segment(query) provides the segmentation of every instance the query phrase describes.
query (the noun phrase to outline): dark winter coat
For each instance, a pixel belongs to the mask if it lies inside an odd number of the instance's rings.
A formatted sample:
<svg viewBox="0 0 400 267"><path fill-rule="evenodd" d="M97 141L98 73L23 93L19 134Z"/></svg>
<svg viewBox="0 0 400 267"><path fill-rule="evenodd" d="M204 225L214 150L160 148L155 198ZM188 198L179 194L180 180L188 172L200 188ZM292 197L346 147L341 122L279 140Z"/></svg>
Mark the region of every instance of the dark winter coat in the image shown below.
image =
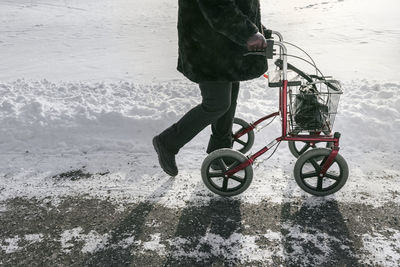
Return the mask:
<svg viewBox="0 0 400 267"><path fill-rule="evenodd" d="M252 79L258 77L267 71L268 66L265 56L242 56L247 50L246 42L251 36L258 32L263 33L263 29L260 17L260 5L259 0L179 0L178 24L179 52L178 65L177 69L181 72L189 79L195 82L212 81L240 81Z"/></svg>

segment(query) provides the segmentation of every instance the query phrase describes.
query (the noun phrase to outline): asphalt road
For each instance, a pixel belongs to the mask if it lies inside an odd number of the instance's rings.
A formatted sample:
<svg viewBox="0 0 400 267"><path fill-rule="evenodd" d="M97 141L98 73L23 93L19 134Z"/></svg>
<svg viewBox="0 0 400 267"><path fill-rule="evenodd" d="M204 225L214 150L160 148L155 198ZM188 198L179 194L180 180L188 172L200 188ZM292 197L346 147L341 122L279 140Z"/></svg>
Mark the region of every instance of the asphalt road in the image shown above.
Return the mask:
<svg viewBox="0 0 400 267"><path fill-rule="evenodd" d="M64 198L56 206L45 199L41 200L17 198L0 203L0 224L2 229L0 235L0 266L7 266L395 266L399 264L399 242L398 238L400 210L396 203L386 203L385 207L375 208L369 205L342 203L335 200L324 201L316 206L309 205L307 201L296 199L280 204L264 202L257 204L247 204L240 201L213 196L206 205L188 205L183 208L168 208L153 201L150 198L139 203L122 205L106 200L99 200L83 196L79 198ZM162 185L159 194L166 190L173 181L169 180ZM392 256L386 250L394 252Z"/></svg>

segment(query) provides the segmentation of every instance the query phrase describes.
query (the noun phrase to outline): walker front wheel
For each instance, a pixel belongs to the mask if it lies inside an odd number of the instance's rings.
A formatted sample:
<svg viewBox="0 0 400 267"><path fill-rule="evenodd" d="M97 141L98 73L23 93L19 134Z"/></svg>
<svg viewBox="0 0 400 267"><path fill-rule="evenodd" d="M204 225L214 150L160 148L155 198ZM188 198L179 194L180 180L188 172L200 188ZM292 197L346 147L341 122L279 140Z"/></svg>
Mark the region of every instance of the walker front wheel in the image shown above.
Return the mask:
<svg viewBox="0 0 400 267"><path fill-rule="evenodd" d="M316 196L324 196L332 194L336 192L342 188L348 179L349 171L347 163L341 155L337 154L332 165L329 168L323 177L319 176L321 169L329 155L331 154L332 150L324 148L317 148L306 152L299 157L294 168L294 176L297 184L305 191Z"/></svg>
<svg viewBox="0 0 400 267"><path fill-rule="evenodd" d="M232 131L233 129L232 141L233 149L238 151L244 154L245 153L249 151L253 145L254 144L255 136L253 129L245 134L237 138L234 136L236 135L242 131L242 130L250 128L250 124L243 120L244 119L237 118L235 117L233 122Z"/></svg>
<svg viewBox="0 0 400 267"><path fill-rule="evenodd" d="M240 152L227 148L212 151L204 160L201 169L202 178L205 185L213 192L222 196L232 196L240 194L248 188L252 181L253 173L252 164L246 167L235 174L227 176L226 172L234 168L240 164L248 160L248 158ZM210 167L213 164L218 164L220 168L217 171ZM228 161L231 164L227 164Z"/></svg>

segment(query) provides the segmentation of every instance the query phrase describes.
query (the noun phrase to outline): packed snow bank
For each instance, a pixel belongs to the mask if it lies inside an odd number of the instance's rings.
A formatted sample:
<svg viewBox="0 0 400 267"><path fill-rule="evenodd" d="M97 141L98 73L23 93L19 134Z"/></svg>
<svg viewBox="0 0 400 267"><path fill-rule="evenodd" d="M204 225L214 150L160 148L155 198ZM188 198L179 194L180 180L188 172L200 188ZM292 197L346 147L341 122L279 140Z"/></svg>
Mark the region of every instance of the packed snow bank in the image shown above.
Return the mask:
<svg viewBox="0 0 400 267"><path fill-rule="evenodd" d="M55 153L60 151L67 152L77 151L82 152L101 150L128 151L139 150L144 146L148 146L145 141L153 134L173 121L187 109L196 104L198 92L194 86L187 83L175 84L171 83L148 85L147 86L123 82L113 84L97 83L69 83L55 84L44 80L37 82L28 82L21 80L8 84L0 84L0 93L3 97L0 107L1 134L0 147L3 152L42 152L49 151Z"/></svg>
<svg viewBox="0 0 400 267"><path fill-rule="evenodd" d="M126 151L136 151L148 148L152 142L150 138L178 120L182 115L201 101L200 92L195 84L187 82L173 82L144 85L125 82L115 83L62 83L56 84L45 80L34 82L19 80L12 83L0 83L0 93L3 97L0 106L0 122L2 126L0 130L0 148L3 152L87 152L101 150ZM397 141L400 130L400 83L373 83L365 81L354 81L344 84L345 93L342 97L336 121L335 129L343 134L342 148L347 153L399 153L400 145ZM277 89L267 88L267 82L260 78L252 82L242 83L237 112L237 116L252 121L275 110L277 105Z"/></svg>

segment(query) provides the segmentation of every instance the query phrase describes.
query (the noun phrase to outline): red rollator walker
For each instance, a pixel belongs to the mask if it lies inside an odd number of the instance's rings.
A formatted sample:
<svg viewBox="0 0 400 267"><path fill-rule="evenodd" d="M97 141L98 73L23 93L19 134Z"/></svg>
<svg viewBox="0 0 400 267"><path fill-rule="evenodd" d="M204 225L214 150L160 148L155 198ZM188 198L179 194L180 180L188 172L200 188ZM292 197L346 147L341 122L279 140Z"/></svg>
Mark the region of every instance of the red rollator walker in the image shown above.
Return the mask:
<svg viewBox="0 0 400 267"><path fill-rule="evenodd" d="M232 136L232 145L234 149L224 148L212 152L204 159L201 169L202 179L206 186L213 192L222 196L232 196L240 194L250 186L253 176L253 164L255 160L276 145L283 141L288 141L291 153L298 158L294 167L294 175L296 183L305 191L315 196L325 196L336 192L342 188L348 179L349 171L346 161L339 153L340 132L331 133L340 97L342 93L340 82L322 74L315 64L314 60L302 49L283 40L282 35L278 32L269 30L269 36L275 35L280 39L276 42L273 38L267 39L267 47L265 51L249 52L244 55L262 55L271 60L276 53L274 47L279 46L279 57L275 62L277 69L275 77L264 75L269 80L269 87L279 87L279 111L265 116L250 124L240 118L234 118L234 124ZM253 130L263 121L280 117L282 124L282 131L281 135L254 154L246 155L254 143L255 135ZM308 74L295 67L287 62L287 52L286 43L301 50L310 58L311 62L303 58L294 56L312 65L316 69L316 74ZM325 147L316 147L322 143Z"/></svg>

